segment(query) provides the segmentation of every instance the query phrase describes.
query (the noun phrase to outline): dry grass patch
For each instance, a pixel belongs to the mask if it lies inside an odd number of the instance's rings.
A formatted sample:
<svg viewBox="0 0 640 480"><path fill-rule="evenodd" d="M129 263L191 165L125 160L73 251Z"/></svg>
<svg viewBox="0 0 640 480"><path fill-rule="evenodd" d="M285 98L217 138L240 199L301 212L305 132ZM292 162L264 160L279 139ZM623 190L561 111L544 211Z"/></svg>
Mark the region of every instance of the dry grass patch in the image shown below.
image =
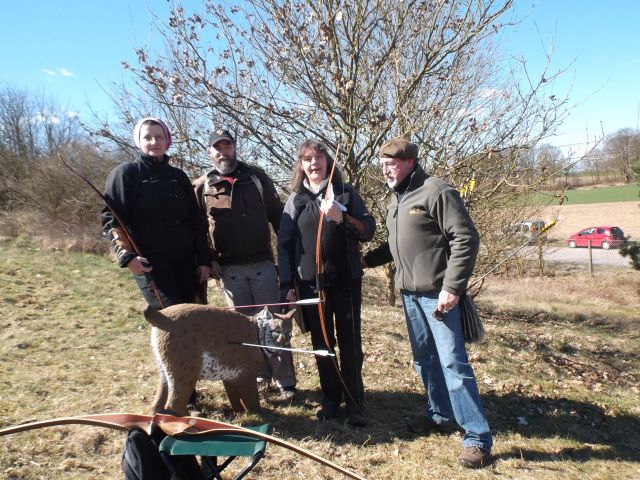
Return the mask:
<svg viewBox="0 0 640 480"><path fill-rule="evenodd" d="M542 218L548 222L560 215L560 220L557 225L550 230L548 234L549 238L564 241L571 235L587 227L601 225L619 226L624 231L625 235L631 235L634 240L640 240L640 201L630 201L628 202L618 202L583 204L565 204L561 206L550 206L545 208L542 213Z"/></svg>
<svg viewBox="0 0 640 480"><path fill-rule="evenodd" d="M424 478L489 479L640 478L640 412L638 403L640 362L636 330L617 328L609 313L616 302L624 301L622 310L633 312L638 300L596 287L585 293L576 288L560 296L556 277L537 280L516 279L492 281L480 301L487 330L487 342L469 348L495 439L495 464L480 472L468 471L456 465L461 442L460 435L420 437L406 431L405 423L420 416L425 402L423 388L413 370L401 307L385 307L382 278L375 272L367 276L363 306L365 363L364 376L370 425L364 428L349 428L343 416L335 421L317 422L313 414L320 397L314 358L303 354L295 357L300 393L299 401L292 405L283 404L274 390L263 394L263 413L239 416L231 412L220 383L202 383L202 408L208 417L239 424L270 422L278 436L350 468L366 478L415 480ZM145 412L150 406L157 375L148 344L148 328L140 312L143 306L132 280L105 257L45 252L26 245L4 242L0 244L0 278L3 300L0 306L0 427L60 416L117 411ZM0 479L118 479L123 433L83 426L66 426L0 437ZM338 474L279 447L268 446L267 456L248 478L275 479L336 479ZM310 348L309 336L298 335L293 338L294 347ZM506 285L522 284L521 301ZM536 300L532 290L551 299ZM591 298L599 292L602 309Z"/></svg>
<svg viewBox="0 0 640 480"><path fill-rule="evenodd" d="M611 327L616 327L638 332L640 328L640 272L634 270L630 267L619 268L599 266L593 276L590 276L583 266L569 263L547 265L545 276L508 276L492 278L477 298L489 312L499 312L504 310L520 312L526 315L540 315L574 320L578 322L590 324L604 323ZM533 271L530 266L523 271Z"/></svg>

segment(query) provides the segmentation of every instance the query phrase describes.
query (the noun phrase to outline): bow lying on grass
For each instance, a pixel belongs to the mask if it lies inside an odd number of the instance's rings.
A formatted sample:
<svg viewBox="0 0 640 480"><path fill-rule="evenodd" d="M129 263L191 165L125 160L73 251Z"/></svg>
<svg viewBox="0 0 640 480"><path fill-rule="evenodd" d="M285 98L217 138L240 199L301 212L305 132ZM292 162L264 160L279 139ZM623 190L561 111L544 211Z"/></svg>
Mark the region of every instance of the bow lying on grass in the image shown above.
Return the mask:
<svg viewBox="0 0 640 480"><path fill-rule="evenodd" d="M152 416L127 413L112 413L59 418L29 423L0 429L0 436L12 434L46 427L75 424L89 425L126 431L136 428L140 428L150 434L153 428L160 428L165 434L178 438L193 435L209 435L242 434L281 446L339 472L350 478L361 480L365 479L350 471L311 452L276 437L231 424L198 417L179 417L163 414L156 414Z"/></svg>

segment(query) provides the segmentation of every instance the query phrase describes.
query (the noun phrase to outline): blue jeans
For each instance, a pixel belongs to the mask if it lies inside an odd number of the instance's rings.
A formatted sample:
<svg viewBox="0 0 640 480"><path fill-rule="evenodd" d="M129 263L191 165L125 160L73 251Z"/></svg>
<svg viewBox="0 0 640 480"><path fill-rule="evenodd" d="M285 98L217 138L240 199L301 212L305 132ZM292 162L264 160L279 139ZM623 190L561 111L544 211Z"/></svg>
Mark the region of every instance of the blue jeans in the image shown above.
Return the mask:
<svg viewBox="0 0 640 480"><path fill-rule="evenodd" d="M466 353L460 317L460 310L458 306L449 311L441 322L432 315L438 303L438 293L417 293L402 291L401 293L416 372L421 378L428 395L427 417L434 422L440 424L448 424L457 423L465 432L463 436L463 447L476 446L487 451L491 450L492 438L488 423L485 417L474 374Z"/></svg>

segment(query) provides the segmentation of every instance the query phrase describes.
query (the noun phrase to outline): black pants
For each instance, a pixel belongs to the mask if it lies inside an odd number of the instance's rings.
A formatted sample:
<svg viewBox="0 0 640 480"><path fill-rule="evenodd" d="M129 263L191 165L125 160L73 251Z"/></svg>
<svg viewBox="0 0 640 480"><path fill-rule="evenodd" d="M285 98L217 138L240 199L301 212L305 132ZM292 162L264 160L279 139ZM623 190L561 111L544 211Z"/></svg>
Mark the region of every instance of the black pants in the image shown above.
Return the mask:
<svg viewBox="0 0 640 480"><path fill-rule="evenodd" d="M164 261L157 259L149 259L153 268L150 274L133 275L148 305L155 308L161 308L160 302L158 298L158 293L162 301L162 307L183 303L195 303L197 288L196 268L195 261L192 256L186 259L178 261ZM156 289L153 289L151 279L153 279Z"/></svg>
<svg viewBox="0 0 640 480"><path fill-rule="evenodd" d="M336 335L340 354L339 359L340 372L349 393L345 392L336 367L336 357L315 356L324 400L338 404L342 401L343 395L348 407L362 408L364 403L364 391L362 376L363 357L361 335L361 296L362 284L361 279L334 280L325 290L327 300L324 302L326 331L331 351L336 347ZM311 334L313 349L326 349L317 305L301 307L304 319ZM313 284L301 282L299 292L301 299L318 297Z"/></svg>

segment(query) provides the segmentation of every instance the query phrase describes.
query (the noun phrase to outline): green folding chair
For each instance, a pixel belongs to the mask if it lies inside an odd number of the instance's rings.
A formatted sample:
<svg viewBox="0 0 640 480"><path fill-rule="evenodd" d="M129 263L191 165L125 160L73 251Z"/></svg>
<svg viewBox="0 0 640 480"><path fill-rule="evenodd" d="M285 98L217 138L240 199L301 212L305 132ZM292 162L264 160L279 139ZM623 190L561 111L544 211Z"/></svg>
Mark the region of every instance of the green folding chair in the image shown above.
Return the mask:
<svg viewBox="0 0 640 480"><path fill-rule="evenodd" d="M266 442L250 436L239 434L225 434L223 435L201 435L185 436L178 438L168 436L162 440L159 449L161 454L180 455L199 455L207 476L207 480L223 480L220 474L230 463L238 457L251 457L249 462L233 479L239 480L245 477L265 455ZM244 427L266 435L270 429L270 424ZM218 457L228 457L222 463L218 465Z"/></svg>

